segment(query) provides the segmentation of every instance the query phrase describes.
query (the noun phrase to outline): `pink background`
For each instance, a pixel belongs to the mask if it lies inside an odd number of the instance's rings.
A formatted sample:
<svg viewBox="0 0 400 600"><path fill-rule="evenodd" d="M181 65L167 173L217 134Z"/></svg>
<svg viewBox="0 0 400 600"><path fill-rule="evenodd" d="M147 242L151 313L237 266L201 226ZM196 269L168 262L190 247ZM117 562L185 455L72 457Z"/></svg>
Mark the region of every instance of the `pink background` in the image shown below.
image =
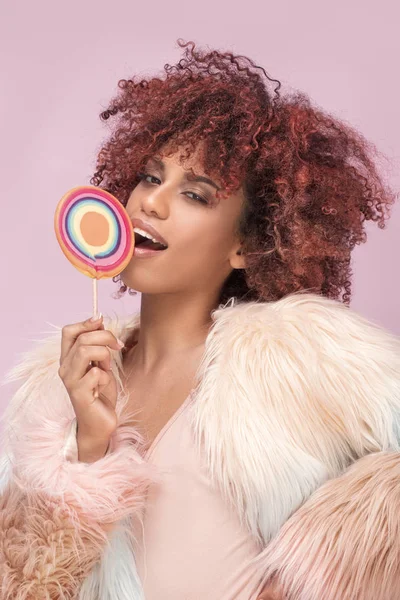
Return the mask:
<svg viewBox="0 0 400 600"><path fill-rule="evenodd" d="M116 91L118 79L135 74L158 74L165 63L174 63L182 56L175 39L193 40L201 46L230 50L250 57L283 83L307 92L316 103L357 127L389 157L392 165L387 176L396 189L400 189L399 65L400 45L398 32L399 12L398 2L358 0L328 2L296 0L275 2L247 0L244 4L206 0L200 3L170 1L138 3L70 0L65 3L37 0L23 3L3 2L0 15L1 117L2 218L0 222L2 269L1 285L2 331L0 378L16 362L20 353L51 329L50 323L60 326L89 317L92 313L92 281L78 272L67 262L58 245L53 229L53 217L56 204L63 194L72 187L88 183L94 168L95 156L108 132L97 116ZM400 212L398 202L386 229L369 226L369 241L354 251L353 308L400 334L399 304ZM99 309L106 314L127 314L139 309L140 295L117 301L110 296L118 287L108 280L99 283ZM10 397L10 386L0 388L0 413Z"/></svg>

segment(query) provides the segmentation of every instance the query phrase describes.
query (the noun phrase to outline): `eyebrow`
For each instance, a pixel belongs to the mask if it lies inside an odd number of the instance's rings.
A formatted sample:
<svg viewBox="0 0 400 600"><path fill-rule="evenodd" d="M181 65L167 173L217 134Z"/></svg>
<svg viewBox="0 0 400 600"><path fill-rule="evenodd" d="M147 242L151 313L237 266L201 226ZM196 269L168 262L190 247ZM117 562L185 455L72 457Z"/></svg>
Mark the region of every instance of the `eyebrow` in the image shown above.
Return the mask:
<svg viewBox="0 0 400 600"><path fill-rule="evenodd" d="M188 181L193 181L206 183L214 187L217 191L221 189L217 184L210 179L204 176L197 175L193 175L189 173L185 173L184 178ZM165 172L165 166L164 162L160 159L156 157L150 157L147 162L152 162L158 165L163 173Z"/></svg>

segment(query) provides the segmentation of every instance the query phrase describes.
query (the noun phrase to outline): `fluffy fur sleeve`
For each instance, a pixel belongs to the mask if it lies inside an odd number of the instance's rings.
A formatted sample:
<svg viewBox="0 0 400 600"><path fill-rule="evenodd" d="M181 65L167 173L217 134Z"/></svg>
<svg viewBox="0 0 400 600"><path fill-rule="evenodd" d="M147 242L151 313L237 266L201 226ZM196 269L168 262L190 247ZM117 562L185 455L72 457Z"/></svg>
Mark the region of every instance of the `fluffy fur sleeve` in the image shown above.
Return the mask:
<svg viewBox="0 0 400 600"><path fill-rule="evenodd" d="M308 450L322 457L325 464L330 465L328 481L322 483L298 509L288 518L257 560L267 584L271 582L278 591L273 597L282 600L397 600L400 596L400 450L399 446L400 402L400 338L364 318L345 306L330 300L309 296L293 296L276 305L281 309L286 308L279 325L286 327L289 322L305 334L302 338L318 350L314 361L302 362L298 374L306 383L316 401L303 406L303 418L293 430L293 439L307 442ZM308 347L304 346L302 356L306 356ZM292 357L296 355L291 341Z"/></svg>
<svg viewBox="0 0 400 600"><path fill-rule="evenodd" d="M76 597L81 583L99 559L108 541L107 533L115 523L140 508L149 480L149 472L132 445L136 441L134 430L126 425L119 427L113 439L113 450L100 460L90 464L78 462L74 434L74 413L66 391L58 375L60 336L59 332L38 344L10 373L5 381L24 380L4 412L2 450L3 459L0 504L0 595L2 599L28 600L49 599L68 600Z"/></svg>
<svg viewBox="0 0 400 600"><path fill-rule="evenodd" d="M380 452L371 454L358 460L343 475L324 484L311 497L284 525L277 536L258 557L258 566L262 569L267 590L272 580L279 591L270 598L282 600L398 600L400 592L400 452Z"/></svg>

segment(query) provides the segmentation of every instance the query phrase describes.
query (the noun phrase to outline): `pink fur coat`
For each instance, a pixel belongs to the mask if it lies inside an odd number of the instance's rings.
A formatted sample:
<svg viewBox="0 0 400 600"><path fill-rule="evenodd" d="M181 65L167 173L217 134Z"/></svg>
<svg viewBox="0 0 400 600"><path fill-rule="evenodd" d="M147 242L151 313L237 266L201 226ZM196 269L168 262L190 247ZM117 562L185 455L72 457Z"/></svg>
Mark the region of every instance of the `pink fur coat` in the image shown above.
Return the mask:
<svg viewBox="0 0 400 600"><path fill-rule="evenodd" d="M400 596L400 339L339 302L312 293L298 293L274 302L232 303L216 309L199 370L192 415L193 437L206 454L210 478L237 510L251 532L262 542L263 549L254 565L266 579L277 579L287 600L398 600ZM141 459L136 444L141 442L134 428L126 424L124 413L127 397L121 382L121 354L113 351L114 370L121 389L117 406L119 425L107 455L93 464L78 463L73 408L58 374L61 329L37 344L8 375L5 381L22 381L4 412L0 474L0 599L5 600L144 600L130 540L130 518L142 504L148 484L158 476ZM124 322L118 318L105 322L105 327L124 340L141 322L138 313Z"/></svg>

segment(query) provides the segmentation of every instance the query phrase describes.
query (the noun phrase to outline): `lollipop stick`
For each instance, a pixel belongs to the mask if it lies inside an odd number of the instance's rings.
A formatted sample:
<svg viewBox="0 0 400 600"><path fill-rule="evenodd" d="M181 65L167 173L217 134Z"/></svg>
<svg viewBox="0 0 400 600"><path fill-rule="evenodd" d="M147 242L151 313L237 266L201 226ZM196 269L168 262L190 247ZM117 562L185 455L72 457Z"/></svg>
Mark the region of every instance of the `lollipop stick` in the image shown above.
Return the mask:
<svg viewBox="0 0 400 600"><path fill-rule="evenodd" d="M93 283L93 315L94 317L97 316L98 312L98 298L97 279L95 278L92 279Z"/></svg>
<svg viewBox="0 0 400 600"><path fill-rule="evenodd" d="M94 278L92 279L93 283L93 315L94 317L98 315L98 295L97 280L98 279ZM97 388L94 393L94 396L96 399L100 396ZM98 366L98 361L92 361L92 366Z"/></svg>

